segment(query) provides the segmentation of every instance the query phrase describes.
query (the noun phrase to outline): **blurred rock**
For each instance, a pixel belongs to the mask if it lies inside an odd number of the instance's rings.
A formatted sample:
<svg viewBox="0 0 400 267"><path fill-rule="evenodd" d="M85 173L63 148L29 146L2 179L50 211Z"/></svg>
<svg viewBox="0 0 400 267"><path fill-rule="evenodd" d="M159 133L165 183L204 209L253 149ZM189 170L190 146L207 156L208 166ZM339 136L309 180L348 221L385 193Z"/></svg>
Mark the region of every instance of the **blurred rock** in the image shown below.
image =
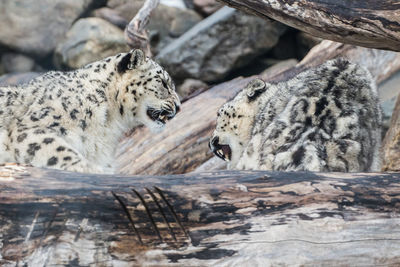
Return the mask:
<svg viewBox="0 0 400 267"><path fill-rule="evenodd" d="M391 125L391 120L393 112L394 108L395 109L397 97L394 97L390 99L382 102L381 101L382 115L382 138L383 140L385 136Z"/></svg>
<svg viewBox="0 0 400 267"><path fill-rule="evenodd" d="M382 171L400 171L400 95L397 100L393 114L391 120L390 127L386 134L385 138L382 145L382 152L383 160Z"/></svg>
<svg viewBox="0 0 400 267"><path fill-rule="evenodd" d="M199 80L191 79L187 79L177 88L177 92L181 99L181 100L185 100L191 95L196 93L197 92L203 91L209 87L207 84Z"/></svg>
<svg viewBox="0 0 400 267"><path fill-rule="evenodd" d="M299 59L301 59L307 54L310 49L320 43L323 39L321 38L315 37L307 33L303 32L298 32L296 35L297 51L297 55Z"/></svg>
<svg viewBox="0 0 400 267"><path fill-rule="evenodd" d="M186 5L185 5L184 1L180 0L160 0L160 4L167 6L174 7L182 9L186 9Z"/></svg>
<svg viewBox="0 0 400 267"><path fill-rule="evenodd" d="M192 78L201 80L207 82L213 82L221 80L232 70L248 64L256 57L264 53L273 47L278 42L279 36L284 33L286 26L277 22L269 22L255 16L245 14L230 8L224 7L212 15L205 19L172 43L163 49L156 58L172 75L176 79L183 80L187 78Z"/></svg>
<svg viewBox="0 0 400 267"><path fill-rule="evenodd" d="M184 0L182 1L186 4L184 5L189 9L194 9L194 7L193 0Z"/></svg>
<svg viewBox="0 0 400 267"><path fill-rule="evenodd" d="M193 0L193 4L195 9L196 10L202 14L206 16L213 14L215 12L223 6L223 4L214 0Z"/></svg>
<svg viewBox="0 0 400 267"><path fill-rule="evenodd" d="M260 75L264 75L268 74L272 76L276 75L281 72L291 68L295 66L298 62L298 60L293 58L291 59L289 59L276 62L271 66L262 72Z"/></svg>
<svg viewBox="0 0 400 267"><path fill-rule="evenodd" d="M378 90L382 108L383 118L383 130L386 134L383 141L382 147L383 167L382 171L400 171L400 93L400 71L399 71L380 84Z"/></svg>
<svg viewBox="0 0 400 267"><path fill-rule="evenodd" d="M173 7L160 4L153 12L147 28L149 32L150 41L153 54L157 54L160 49L164 47L173 40L181 35L191 28L200 21L203 20L201 16L192 10ZM129 22L134 17L142 6L143 6L144 0L137 0L133 1L129 0L108 0L108 7L116 11L117 14Z"/></svg>
<svg viewBox="0 0 400 267"><path fill-rule="evenodd" d="M390 126L393 110L395 109L396 101L400 91L400 72L397 72L388 79L381 83L378 88L379 98L380 96L383 116L382 117L382 134L386 134L386 133Z"/></svg>
<svg viewBox="0 0 400 267"><path fill-rule="evenodd" d="M2 25L0 33L0 44L1 44L15 51L22 52L26 54L43 57L51 53L70 27L72 23L92 5L97 0L26 0L22 1L10 0L0 0L0 25Z"/></svg>
<svg viewBox="0 0 400 267"><path fill-rule="evenodd" d="M289 30L285 32L286 33L281 36L280 37L278 43L274 46L268 54L269 58L274 58L280 60L284 60L292 58L297 58L297 51L296 34L296 30L290 28Z"/></svg>
<svg viewBox="0 0 400 267"><path fill-rule="evenodd" d="M94 10L92 15L95 17L99 17L124 30L129 21L124 18L120 16L118 12L112 9L107 7L102 7L104 8L101 8Z"/></svg>
<svg viewBox="0 0 400 267"><path fill-rule="evenodd" d="M36 66L35 61L31 58L27 56L21 54L11 53L6 53L1 56L1 65L3 65L3 69L5 73L24 72L29 72L35 70Z"/></svg>
<svg viewBox="0 0 400 267"><path fill-rule="evenodd" d="M5 73L4 68L0 60L0 75L3 75Z"/></svg>
<svg viewBox="0 0 400 267"><path fill-rule="evenodd" d="M97 60L122 52L127 52L129 48L125 41L123 31L117 27L102 19L98 18L85 18L77 21L66 35L66 39L58 45L55 52L54 63L60 68L70 68L75 69Z"/></svg>
<svg viewBox="0 0 400 267"><path fill-rule="evenodd" d="M37 72L28 72L26 73L18 73L8 74L1 76L0 77L0 86L10 86L22 84L27 83L38 76L42 74L43 73Z"/></svg>

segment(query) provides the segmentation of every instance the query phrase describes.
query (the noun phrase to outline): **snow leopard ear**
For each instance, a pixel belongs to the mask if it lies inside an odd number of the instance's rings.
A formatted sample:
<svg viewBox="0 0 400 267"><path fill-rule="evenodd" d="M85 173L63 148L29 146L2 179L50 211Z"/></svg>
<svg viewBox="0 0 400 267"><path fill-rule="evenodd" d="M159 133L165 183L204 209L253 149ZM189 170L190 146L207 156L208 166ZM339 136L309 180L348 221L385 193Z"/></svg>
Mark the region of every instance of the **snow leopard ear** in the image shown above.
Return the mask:
<svg viewBox="0 0 400 267"><path fill-rule="evenodd" d="M128 70L132 70L137 68L144 62L146 57L143 51L139 49L133 49L123 57L122 58L118 64L118 71L119 73L123 73L127 71Z"/></svg>
<svg viewBox="0 0 400 267"><path fill-rule="evenodd" d="M131 50L129 54L130 54L130 60L128 64L128 69L132 70L133 69L137 68L139 66L143 63L145 59L145 55L143 51L140 49L133 49L135 50Z"/></svg>
<svg viewBox="0 0 400 267"><path fill-rule="evenodd" d="M248 99L250 102L254 100L261 94L266 91L266 85L264 81L260 79L254 79L256 80L252 80L249 84L247 84L246 88L245 88Z"/></svg>

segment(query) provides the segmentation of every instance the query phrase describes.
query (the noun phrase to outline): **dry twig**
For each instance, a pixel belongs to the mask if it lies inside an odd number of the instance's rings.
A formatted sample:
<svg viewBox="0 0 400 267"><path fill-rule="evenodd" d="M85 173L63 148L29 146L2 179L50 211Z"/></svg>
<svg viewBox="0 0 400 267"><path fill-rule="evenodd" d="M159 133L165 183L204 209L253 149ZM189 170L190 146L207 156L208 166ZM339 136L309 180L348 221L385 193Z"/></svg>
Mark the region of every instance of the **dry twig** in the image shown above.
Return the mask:
<svg viewBox="0 0 400 267"><path fill-rule="evenodd" d="M145 29L149 21L152 12L159 4L160 0L146 0L143 6L136 15L130 22L125 29L125 37L129 46L133 48L139 48L145 51L147 56L151 57L151 52L150 48L148 35Z"/></svg>

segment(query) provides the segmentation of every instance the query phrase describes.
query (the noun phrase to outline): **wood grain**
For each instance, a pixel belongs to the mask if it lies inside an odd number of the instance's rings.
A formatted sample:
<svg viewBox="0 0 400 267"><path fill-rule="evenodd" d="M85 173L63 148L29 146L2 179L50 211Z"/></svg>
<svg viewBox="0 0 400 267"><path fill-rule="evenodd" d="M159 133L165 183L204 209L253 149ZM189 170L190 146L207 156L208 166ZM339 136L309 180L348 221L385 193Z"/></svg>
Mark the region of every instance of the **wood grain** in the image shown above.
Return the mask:
<svg viewBox="0 0 400 267"><path fill-rule="evenodd" d="M298 1L272 0L219 0L222 2L234 8L255 14L263 18L267 19L271 18L285 24L318 37L339 42L372 48L400 51L400 2L395 0L384 0L380 1L370 0L361 1L331 0L302 0Z"/></svg>
<svg viewBox="0 0 400 267"><path fill-rule="evenodd" d="M116 176L81 174L12 165L0 167L0 266L52 266L56 265L71 266L205 266L216 265L220 266L321 265L343 266L354 265L362 266L378 264L387 266L400 264L400 174L390 173L318 173L238 172L215 172L168 176Z"/></svg>

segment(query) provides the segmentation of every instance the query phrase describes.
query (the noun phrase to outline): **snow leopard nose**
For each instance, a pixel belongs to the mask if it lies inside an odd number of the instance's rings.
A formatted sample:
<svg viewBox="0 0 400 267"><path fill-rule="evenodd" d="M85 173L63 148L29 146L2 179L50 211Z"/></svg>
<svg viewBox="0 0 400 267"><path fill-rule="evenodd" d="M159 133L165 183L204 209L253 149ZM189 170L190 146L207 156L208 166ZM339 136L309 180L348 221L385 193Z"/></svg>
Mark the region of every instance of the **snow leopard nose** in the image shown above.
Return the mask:
<svg viewBox="0 0 400 267"><path fill-rule="evenodd" d="M176 102L175 104L174 102L176 114L177 113L180 111L180 104L179 106Z"/></svg>
<svg viewBox="0 0 400 267"><path fill-rule="evenodd" d="M217 147L219 142L219 138L218 136L214 136L209 143L209 146L212 151L213 149L213 148Z"/></svg>

